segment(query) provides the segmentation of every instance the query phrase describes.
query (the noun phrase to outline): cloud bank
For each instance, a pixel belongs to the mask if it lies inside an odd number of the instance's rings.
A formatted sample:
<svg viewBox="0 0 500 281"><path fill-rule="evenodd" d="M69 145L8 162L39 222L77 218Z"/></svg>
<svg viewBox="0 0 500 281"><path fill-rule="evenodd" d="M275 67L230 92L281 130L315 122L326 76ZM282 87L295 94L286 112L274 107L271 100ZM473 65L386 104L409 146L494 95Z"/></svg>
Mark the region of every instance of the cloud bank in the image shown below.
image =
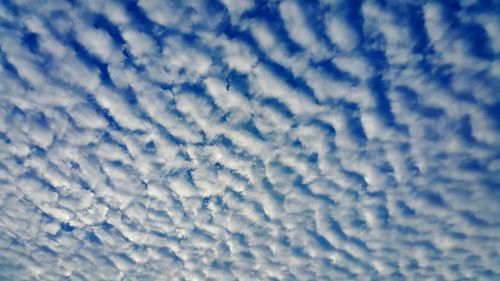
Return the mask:
<svg viewBox="0 0 500 281"><path fill-rule="evenodd" d="M9 0L0 2L0 279L17 280L500 280L500 59L499 4L495 1L319 1L199 0L177 1L143 0L115 0L63 1Z"/></svg>

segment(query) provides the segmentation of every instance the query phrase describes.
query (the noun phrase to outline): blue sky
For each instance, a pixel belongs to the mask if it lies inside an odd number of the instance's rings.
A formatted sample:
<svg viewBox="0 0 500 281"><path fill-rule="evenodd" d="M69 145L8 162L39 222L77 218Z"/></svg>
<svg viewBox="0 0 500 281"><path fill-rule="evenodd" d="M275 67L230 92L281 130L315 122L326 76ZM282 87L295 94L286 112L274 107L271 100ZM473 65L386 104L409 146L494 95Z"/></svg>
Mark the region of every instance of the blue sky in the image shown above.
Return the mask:
<svg viewBox="0 0 500 281"><path fill-rule="evenodd" d="M500 280L500 5L498 1L454 0L445 1L233 0L126 0L51 1L3 0L0 9L0 280Z"/></svg>

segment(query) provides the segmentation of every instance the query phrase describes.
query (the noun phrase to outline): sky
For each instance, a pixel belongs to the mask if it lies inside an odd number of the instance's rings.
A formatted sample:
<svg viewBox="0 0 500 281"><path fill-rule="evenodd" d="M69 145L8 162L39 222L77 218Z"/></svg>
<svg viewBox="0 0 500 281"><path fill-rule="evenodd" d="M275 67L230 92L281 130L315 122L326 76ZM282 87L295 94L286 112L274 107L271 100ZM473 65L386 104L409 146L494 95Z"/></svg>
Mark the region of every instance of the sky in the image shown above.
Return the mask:
<svg viewBox="0 0 500 281"><path fill-rule="evenodd" d="M500 2L496 0L351 0L167 0L1 0L0 5L0 280L500 280Z"/></svg>

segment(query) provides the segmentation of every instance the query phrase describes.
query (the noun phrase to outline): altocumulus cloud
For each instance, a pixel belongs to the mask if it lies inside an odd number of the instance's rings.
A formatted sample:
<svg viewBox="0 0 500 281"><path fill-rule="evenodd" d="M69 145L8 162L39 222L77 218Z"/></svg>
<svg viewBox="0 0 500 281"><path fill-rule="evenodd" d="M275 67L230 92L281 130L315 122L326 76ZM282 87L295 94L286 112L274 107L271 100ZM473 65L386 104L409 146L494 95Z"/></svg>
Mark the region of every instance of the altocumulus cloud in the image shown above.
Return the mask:
<svg viewBox="0 0 500 281"><path fill-rule="evenodd" d="M67 1L3 0L0 9L0 280L500 280L500 4L496 1L457 0L443 1L368 1L150 0L77 0Z"/></svg>

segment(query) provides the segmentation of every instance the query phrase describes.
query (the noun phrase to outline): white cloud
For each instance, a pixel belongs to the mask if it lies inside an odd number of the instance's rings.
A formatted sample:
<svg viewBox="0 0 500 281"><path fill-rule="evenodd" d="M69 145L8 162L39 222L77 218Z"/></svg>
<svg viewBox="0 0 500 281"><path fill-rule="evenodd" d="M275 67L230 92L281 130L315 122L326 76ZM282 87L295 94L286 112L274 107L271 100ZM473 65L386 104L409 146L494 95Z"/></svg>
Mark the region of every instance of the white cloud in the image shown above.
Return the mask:
<svg viewBox="0 0 500 281"><path fill-rule="evenodd" d="M182 14L176 13L174 3L172 2L163 2L151 0L141 0L138 4L147 14L152 20L160 24L168 26L172 26L178 24L182 19Z"/></svg>
<svg viewBox="0 0 500 281"><path fill-rule="evenodd" d="M87 105L81 104L74 107L71 111L71 115L75 120L79 126L86 127L93 129L106 128L107 124L106 120L91 108Z"/></svg>
<svg viewBox="0 0 500 281"><path fill-rule="evenodd" d="M326 22L327 34L332 42L338 46L341 50L349 52L356 48L359 43L359 40L357 32L354 29L346 20L341 18L337 16L332 16L327 18Z"/></svg>
<svg viewBox="0 0 500 281"><path fill-rule="evenodd" d="M131 52L135 57L139 58L146 54L155 54L156 50L155 51L156 46L152 39L148 35L135 30L129 30L131 29L123 31L123 37L127 42Z"/></svg>
<svg viewBox="0 0 500 281"><path fill-rule="evenodd" d="M370 78L374 73L374 69L366 59L366 58L358 56L335 56L332 60L333 63L342 70L351 74L352 75L364 80Z"/></svg>
<svg viewBox="0 0 500 281"><path fill-rule="evenodd" d="M231 22L236 23L241 15L245 12L252 9L254 6L254 1L252 0L222 0L222 1L227 8L229 12L231 17Z"/></svg>
<svg viewBox="0 0 500 281"><path fill-rule="evenodd" d="M234 69L241 72L246 73L250 72L251 68L256 64L257 60L255 55L245 43L234 40L225 40L221 42L223 42L225 50L226 55L225 56L225 60L230 68Z"/></svg>
<svg viewBox="0 0 500 281"><path fill-rule="evenodd" d="M288 106L293 113L300 116L309 116L321 112L320 107L307 98L305 95L292 88L283 81L264 66L258 65L250 77L251 81L253 82L252 87L255 87L254 91L265 97L271 97L279 99L283 103Z"/></svg>
<svg viewBox="0 0 500 281"><path fill-rule="evenodd" d="M118 63L122 60L121 55L118 50L114 48L111 37L103 31L95 29L89 28L84 28L78 32L78 37L81 44L85 46L92 53L96 55L103 61L109 63Z"/></svg>
<svg viewBox="0 0 500 281"><path fill-rule="evenodd" d="M289 0L281 3L279 8L280 14L284 21L287 30L290 37L315 57L318 58L322 58L326 56L328 52L325 47L312 28L310 28L307 18L303 11L303 8L294 0Z"/></svg>

